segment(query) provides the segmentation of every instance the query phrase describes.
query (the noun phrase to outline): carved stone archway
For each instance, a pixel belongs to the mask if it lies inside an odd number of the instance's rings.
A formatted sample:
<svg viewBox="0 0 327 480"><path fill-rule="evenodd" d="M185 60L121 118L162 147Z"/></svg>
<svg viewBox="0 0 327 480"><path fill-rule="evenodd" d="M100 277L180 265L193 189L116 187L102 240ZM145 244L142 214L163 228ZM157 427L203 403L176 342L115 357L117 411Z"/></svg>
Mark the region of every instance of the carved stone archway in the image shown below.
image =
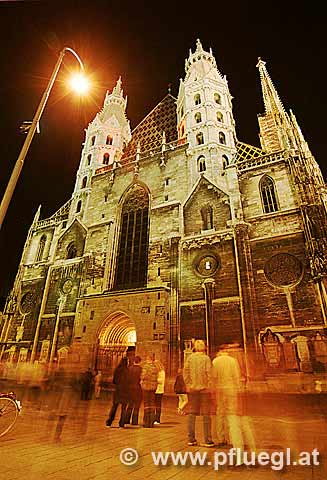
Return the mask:
<svg viewBox="0 0 327 480"><path fill-rule="evenodd" d="M124 312L116 312L109 315L102 324L98 332L98 344L96 358L96 363L95 367L102 372L102 378L109 381L112 377L115 368L126 351L128 346L134 346L136 343L136 332L135 325L132 319Z"/></svg>

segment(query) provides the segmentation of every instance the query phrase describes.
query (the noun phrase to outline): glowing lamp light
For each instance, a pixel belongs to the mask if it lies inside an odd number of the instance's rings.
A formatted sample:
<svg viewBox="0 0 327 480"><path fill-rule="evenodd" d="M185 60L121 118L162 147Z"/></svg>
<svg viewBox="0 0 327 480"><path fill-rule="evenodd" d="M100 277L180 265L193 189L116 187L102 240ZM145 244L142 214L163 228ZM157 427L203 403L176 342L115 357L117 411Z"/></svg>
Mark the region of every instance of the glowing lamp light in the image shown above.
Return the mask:
<svg viewBox="0 0 327 480"><path fill-rule="evenodd" d="M75 92L79 94L83 94L87 92L89 89L89 83L87 79L83 74L79 73L74 75L73 75L70 80L70 86Z"/></svg>

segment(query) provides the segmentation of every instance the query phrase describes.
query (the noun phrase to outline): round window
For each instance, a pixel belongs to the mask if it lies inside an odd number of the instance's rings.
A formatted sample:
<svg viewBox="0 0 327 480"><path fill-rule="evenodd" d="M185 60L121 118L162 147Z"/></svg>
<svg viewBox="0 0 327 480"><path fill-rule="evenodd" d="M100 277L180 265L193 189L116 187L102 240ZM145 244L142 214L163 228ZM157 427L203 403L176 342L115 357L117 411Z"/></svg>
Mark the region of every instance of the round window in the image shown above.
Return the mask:
<svg viewBox="0 0 327 480"><path fill-rule="evenodd" d="M303 272L303 268L302 264L298 258L293 255L285 253L279 253L270 258L264 265L264 272L266 277L269 282L278 287L283 288L289 287L296 284L301 280Z"/></svg>
<svg viewBox="0 0 327 480"><path fill-rule="evenodd" d="M70 293L73 287L73 280L69 278L63 282L61 289L64 294L66 294Z"/></svg>
<svg viewBox="0 0 327 480"><path fill-rule="evenodd" d="M213 254L208 254L196 259L195 264L195 268L198 273L202 276L207 277L212 276L217 270L220 264L218 258Z"/></svg>

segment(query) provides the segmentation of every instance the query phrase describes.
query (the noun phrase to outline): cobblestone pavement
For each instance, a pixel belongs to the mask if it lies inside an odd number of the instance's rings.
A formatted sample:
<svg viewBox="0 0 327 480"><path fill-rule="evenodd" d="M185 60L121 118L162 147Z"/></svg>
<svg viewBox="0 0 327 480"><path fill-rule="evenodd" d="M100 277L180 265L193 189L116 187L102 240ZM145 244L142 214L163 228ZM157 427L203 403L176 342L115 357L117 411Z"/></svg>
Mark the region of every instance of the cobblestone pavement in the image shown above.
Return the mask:
<svg viewBox="0 0 327 480"><path fill-rule="evenodd" d="M240 469L233 467L221 467L218 472L213 469L215 451L229 451L224 449L187 446L187 417L179 416L175 413L175 399L167 399L164 403L162 423L152 429L126 427L122 429L105 427L105 421L109 403L104 400L79 402L65 423L60 442L54 442L54 436L58 417L51 414L46 404L38 405L33 402L24 402L22 414L12 431L0 440L1 457L0 480L41 480L45 479L62 480L102 480L114 478L121 478L131 480L142 480L155 475L155 479L166 480L218 479L267 480L327 480L327 471L324 459L327 449L327 438L326 419L318 412L307 412L298 408L293 416L289 413L278 416L273 405L265 410L272 415L263 414L263 409L258 407L258 415L251 416L258 449L269 452L282 450L289 447L295 457L302 451L311 451L315 448L319 449L321 465L313 467L294 466L285 468L281 471L274 471L269 467L249 467ZM150 451L208 452L205 466L155 466ZM120 453L125 448L137 449L139 460L132 466L123 465L120 460ZM198 440L202 439L201 422L197 419Z"/></svg>

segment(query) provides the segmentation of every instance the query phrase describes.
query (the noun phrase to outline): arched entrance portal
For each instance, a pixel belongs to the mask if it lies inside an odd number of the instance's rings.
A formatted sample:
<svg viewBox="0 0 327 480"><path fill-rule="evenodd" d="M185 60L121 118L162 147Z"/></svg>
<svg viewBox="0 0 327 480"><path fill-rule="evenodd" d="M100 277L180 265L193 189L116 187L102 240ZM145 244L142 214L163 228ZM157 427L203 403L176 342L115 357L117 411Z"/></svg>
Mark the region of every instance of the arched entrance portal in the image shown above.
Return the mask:
<svg viewBox="0 0 327 480"><path fill-rule="evenodd" d="M109 380L112 378L113 372L128 347L136 344L136 332L134 323L124 312L117 312L107 317L100 328L98 335L98 346L96 360L96 368L102 372L103 378L105 380Z"/></svg>

